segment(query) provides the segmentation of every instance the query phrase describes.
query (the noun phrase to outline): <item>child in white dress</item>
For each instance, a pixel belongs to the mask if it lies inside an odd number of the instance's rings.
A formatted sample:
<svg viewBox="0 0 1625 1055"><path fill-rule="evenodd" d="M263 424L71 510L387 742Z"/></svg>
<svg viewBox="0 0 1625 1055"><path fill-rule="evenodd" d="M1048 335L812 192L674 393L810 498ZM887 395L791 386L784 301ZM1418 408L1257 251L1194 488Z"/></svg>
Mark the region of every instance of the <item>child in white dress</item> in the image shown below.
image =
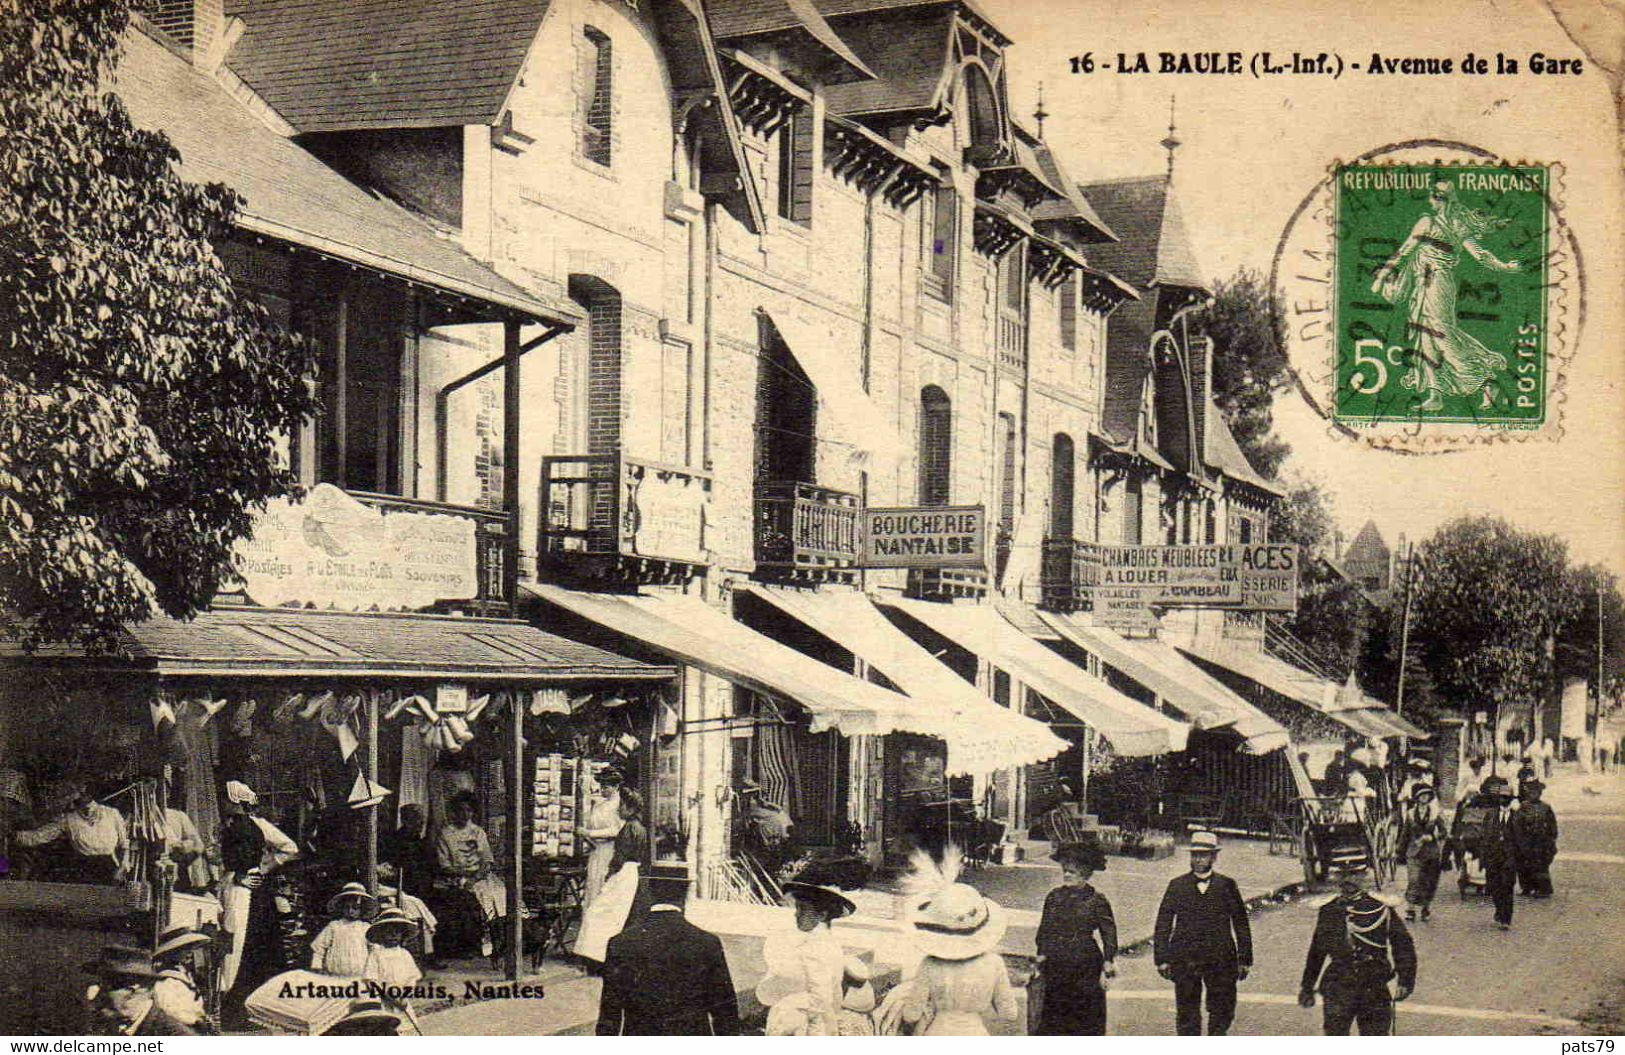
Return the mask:
<svg viewBox="0 0 1625 1055"><path fill-rule="evenodd" d="M417 923L397 909L387 908L375 919L366 932L371 947L362 977L385 986L411 987L422 979L422 973L410 951L403 946L417 931Z"/></svg>
<svg viewBox="0 0 1625 1055"><path fill-rule="evenodd" d="M313 940L310 970L314 972L347 977L360 977L366 968L369 949L367 920L376 910L376 902L361 883L349 883L328 902L329 913L334 917Z"/></svg>

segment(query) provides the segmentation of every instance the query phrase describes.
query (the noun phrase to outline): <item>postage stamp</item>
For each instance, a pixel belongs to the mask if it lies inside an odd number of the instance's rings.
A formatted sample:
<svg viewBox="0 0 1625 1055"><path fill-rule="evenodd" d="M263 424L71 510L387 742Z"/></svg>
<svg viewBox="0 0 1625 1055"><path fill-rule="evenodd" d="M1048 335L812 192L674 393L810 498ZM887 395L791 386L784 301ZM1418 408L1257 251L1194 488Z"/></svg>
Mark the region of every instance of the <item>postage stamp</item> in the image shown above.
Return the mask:
<svg viewBox="0 0 1625 1055"><path fill-rule="evenodd" d="M1326 175L1296 207L1280 237L1270 278L1289 364L1300 392L1338 438L1407 453L1433 453L1503 442L1559 437L1565 372L1585 319L1585 271L1577 238L1564 217L1562 164L1511 161L1474 145L1440 140L1417 140L1387 145L1327 166Z"/></svg>
<svg viewBox="0 0 1625 1055"><path fill-rule="evenodd" d="M1336 379L1333 398L1333 418L1347 422L1400 421L1539 425L1547 414L1547 264L1549 173L1545 166L1360 164L1339 166L1334 174Z"/></svg>

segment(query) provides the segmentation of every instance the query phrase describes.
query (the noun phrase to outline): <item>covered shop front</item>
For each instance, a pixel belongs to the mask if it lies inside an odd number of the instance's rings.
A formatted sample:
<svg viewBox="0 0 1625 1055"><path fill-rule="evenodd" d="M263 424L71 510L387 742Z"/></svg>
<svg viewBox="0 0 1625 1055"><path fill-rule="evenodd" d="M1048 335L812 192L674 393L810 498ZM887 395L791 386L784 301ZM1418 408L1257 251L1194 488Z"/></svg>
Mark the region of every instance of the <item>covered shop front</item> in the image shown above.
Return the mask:
<svg viewBox="0 0 1625 1055"><path fill-rule="evenodd" d="M149 943L169 925L233 927L220 908L231 868L227 815L245 801L292 844L267 880L274 893L274 948L255 961L288 968L310 962L310 941L326 922L326 901L345 883L358 881L377 892L382 861L387 893L404 892L437 909L439 946L417 952L435 959L478 958L485 939L512 946L522 896L546 861L570 849L578 798L567 774L555 778L551 757L612 761L652 783L658 764L633 730L649 728L668 696L672 671L566 640L514 620L242 606L218 606L188 623L162 618L128 628L118 655L87 656L65 649L5 653L9 676L0 691L0 750L8 792L5 838L10 865L0 884L8 940L50 950L36 966L62 965L6 981L32 990L7 1001L7 1031L60 1030L83 989L76 967L111 936ZM459 933L455 887L437 837L462 800L485 835L508 902ZM84 800L119 833L104 870L80 838L48 837ZM571 736L557 732L561 714L574 722Z"/></svg>

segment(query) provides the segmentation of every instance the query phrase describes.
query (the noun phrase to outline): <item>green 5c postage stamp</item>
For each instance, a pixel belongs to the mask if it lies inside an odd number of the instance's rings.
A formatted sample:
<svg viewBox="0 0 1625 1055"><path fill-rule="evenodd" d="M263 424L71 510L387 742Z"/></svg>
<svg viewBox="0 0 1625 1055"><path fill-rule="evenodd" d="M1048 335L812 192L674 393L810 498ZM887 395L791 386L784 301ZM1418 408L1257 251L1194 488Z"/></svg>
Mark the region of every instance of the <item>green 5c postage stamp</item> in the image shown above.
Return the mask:
<svg viewBox="0 0 1625 1055"><path fill-rule="evenodd" d="M1540 427L1549 411L1548 320L1549 169L1539 165L1387 164L1339 165L1333 177L1335 362L1332 417L1346 424L1397 422Z"/></svg>

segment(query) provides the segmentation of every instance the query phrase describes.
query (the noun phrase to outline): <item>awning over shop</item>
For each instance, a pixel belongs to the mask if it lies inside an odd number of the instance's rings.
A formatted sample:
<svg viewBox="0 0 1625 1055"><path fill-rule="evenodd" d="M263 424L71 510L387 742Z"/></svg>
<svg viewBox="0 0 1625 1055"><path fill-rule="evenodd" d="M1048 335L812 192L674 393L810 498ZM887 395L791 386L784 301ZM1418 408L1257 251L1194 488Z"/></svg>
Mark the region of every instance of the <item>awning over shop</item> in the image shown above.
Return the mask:
<svg viewBox="0 0 1625 1055"><path fill-rule="evenodd" d="M649 646L679 661L748 689L799 704L810 714L813 733L834 729L848 735L882 735L893 732L911 732L941 737L943 722L927 713L917 701L829 666L754 631L697 598L683 595L619 595L574 591L543 583L521 587L540 599Z"/></svg>
<svg viewBox="0 0 1625 1055"><path fill-rule="evenodd" d="M1090 626L1072 616L1040 611L1040 618L1067 640L1152 691L1202 729L1229 728L1242 738L1242 751L1253 754L1262 754L1289 745L1286 729L1184 657L1179 651L1160 639L1127 639L1109 628Z"/></svg>
<svg viewBox="0 0 1625 1055"><path fill-rule="evenodd" d="M1249 648L1236 643L1215 644L1206 641L1179 642L1180 650L1195 658L1223 667L1337 722L1362 737L1388 738L1398 736L1426 739L1428 734L1370 697L1363 697L1360 706L1340 706L1338 702L1339 686L1290 664L1259 648Z"/></svg>
<svg viewBox="0 0 1625 1055"><path fill-rule="evenodd" d="M239 677L344 676L386 676L476 680L667 679L676 675L673 667L648 664L546 632L520 621L449 616L334 612L245 606L215 608L185 622L162 616L124 630L121 655L91 657L63 647L41 651L35 658L79 665L133 667L171 676L202 675Z"/></svg>
<svg viewBox="0 0 1625 1055"><path fill-rule="evenodd" d="M1069 747L1042 723L1002 707L937 660L889 621L864 594L853 592L813 592L754 585L743 588L866 661L910 697L944 710L950 774L985 772L1047 760Z"/></svg>
<svg viewBox="0 0 1625 1055"><path fill-rule="evenodd" d="M1184 750L1190 726L1151 710L1095 678L1016 628L993 608L985 605L958 605L889 598L882 603L905 614L1013 676L1056 705L1063 708L1102 734L1120 756L1144 756Z"/></svg>

